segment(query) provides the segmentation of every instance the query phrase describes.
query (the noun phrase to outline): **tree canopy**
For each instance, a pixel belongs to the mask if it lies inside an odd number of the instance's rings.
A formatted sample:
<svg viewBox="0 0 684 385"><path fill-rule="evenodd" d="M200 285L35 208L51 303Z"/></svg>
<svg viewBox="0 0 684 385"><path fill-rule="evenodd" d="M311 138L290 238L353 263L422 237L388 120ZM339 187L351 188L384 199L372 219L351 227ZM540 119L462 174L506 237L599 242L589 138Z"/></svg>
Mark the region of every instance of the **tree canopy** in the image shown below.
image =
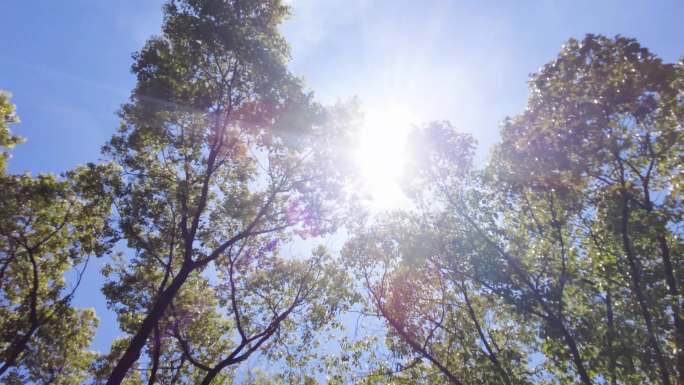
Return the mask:
<svg viewBox="0 0 684 385"><path fill-rule="evenodd" d="M22 141L9 127L19 122L8 92L0 95L0 382L10 384L307 384L681 384L684 377L684 233L684 62L666 63L632 38L591 35L567 41L555 59L530 76L527 108L502 123L499 140L485 165L476 162L477 141L445 120L416 125L408 140L402 185L411 205L381 214L364 207L353 152L358 143L360 114L356 100L325 107L288 68L289 48L279 29L290 10L281 0L170 0L165 4L162 31L133 55L134 90L118 112L121 124L101 150L105 159L54 175L11 174L6 168L11 148ZM93 310L74 308L72 301L85 274L101 274L102 292L122 331L106 353L92 352L90 346L99 323ZM349 315L371 318L383 328L367 338L351 338ZM86 268L93 257L105 259L101 272ZM345 243L340 252L321 245L332 239ZM268 363L249 370L250 359Z"/></svg>
<svg viewBox="0 0 684 385"><path fill-rule="evenodd" d="M151 383L166 377L210 384L228 376L228 369L267 347L270 355L295 354L287 347L306 344L312 331L320 328L345 305L345 279L327 261L327 250L318 250L300 260L290 260L280 249L290 241L326 234L335 229L344 205L345 178L344 143L350 140L351 126L342 108L325 109L312 101L312 97L284 66L289 50L276 28L288 10L278 1L232 2L208 1L170 1L166 6L162 37L152 38L134 58L133 71L139 80L129 102L121 108L121 129L103 149L123 170L124 184L114 200L120 231L134 255L111 263L104 272L109 279L103 290L128 337L119 343L121 351L108 357L112 362L103 364L104 377L109 385L145 375ZM148 355L147 366L139 367L143 351Z"/></svg>
<svg viewBox="0 0 684 385"><path fill-rule="evenodd" d="M89 366L96 354L88 349L98 323L92 309L75 309L70 305L91 256L102 256L109 251L113 237L109 216L112 201L106 187L116 183L112 165L87 165L65 173L61 178L50 175L12 175L5 172L4 162L7 157L3 155L0 170L0 341L0 376L5 383L66 384L80 383L87 378ZM5 93L1 95L2 111L5 119L0 129L0 139L3 147L10 148L21 140L11 133L6 123L15 122L14 108ZM72 270L76 276L68 281L65 274Z"/></svg>
<svg viewBox="0 0 684 385"><path fill-rule="evenodd" d="M531 95L525 113L506 120L490 163L482 169L472 168L473 140L444 121L415 130L406 187L416 202L415 212L393 214L368 227L361 227L348 244L346 253L368 293L369 308L385 320L390 329L391 347L411 358L419 355L453 383L652 383L673 384L682 379L682 239L681 173L683 133L682 64L666 64L630 38L587 35L582 41L570 40L556 59L546 65L530 79Z"/></svg>

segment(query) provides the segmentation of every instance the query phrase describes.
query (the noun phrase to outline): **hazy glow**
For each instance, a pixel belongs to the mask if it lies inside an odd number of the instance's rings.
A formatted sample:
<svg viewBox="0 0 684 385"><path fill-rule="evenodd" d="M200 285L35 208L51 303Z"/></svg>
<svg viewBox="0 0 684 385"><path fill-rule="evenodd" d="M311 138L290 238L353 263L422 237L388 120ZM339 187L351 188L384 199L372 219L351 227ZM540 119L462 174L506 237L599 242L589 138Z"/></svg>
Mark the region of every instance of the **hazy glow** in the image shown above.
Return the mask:
<svg viewBox="0 0 684 385"><path fill-rule="evenodd" d="M417 124L417 117L407 108L397 105L385 105L380 107L371 109L365 112L364 126L362 131L360 147L357 153L357 160L361 168L365 187L368 192L371 206L377 209L390 209L397 208L407 203L407 198L403 193L398 183L405 163L405 149L407 136L413 124Z"/></svg>

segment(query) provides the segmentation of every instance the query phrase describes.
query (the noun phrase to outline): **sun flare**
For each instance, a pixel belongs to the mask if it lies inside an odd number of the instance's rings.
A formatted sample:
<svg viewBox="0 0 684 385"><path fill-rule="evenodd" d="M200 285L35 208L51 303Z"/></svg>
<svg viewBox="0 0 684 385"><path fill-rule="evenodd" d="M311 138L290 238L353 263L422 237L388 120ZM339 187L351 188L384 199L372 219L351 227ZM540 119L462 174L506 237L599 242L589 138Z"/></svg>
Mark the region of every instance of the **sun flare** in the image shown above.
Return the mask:
<svg viewBox="0 0 684 385"><path fill-rule="evenodd" d="M385 105L380 107L367 110L365 116L357 158L362 174L364 187L367 193L371 207L381 210L397 208L409 203L399 184L399 180L405 164L406 144L407 137L413 125L417 123L417 116L408 109L399 105Z"/></svg>

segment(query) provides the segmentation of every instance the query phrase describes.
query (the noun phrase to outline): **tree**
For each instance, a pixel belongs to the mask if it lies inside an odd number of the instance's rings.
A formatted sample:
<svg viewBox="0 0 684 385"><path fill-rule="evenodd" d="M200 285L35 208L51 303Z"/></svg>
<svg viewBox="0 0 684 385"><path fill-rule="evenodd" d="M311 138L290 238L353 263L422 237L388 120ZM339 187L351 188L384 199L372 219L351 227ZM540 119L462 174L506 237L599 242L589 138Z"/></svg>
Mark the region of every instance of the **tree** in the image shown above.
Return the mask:
<svg viewBox="0 0 684 385"><path fill-rule="evenodd" d="M405 358L404 367L412 368L413 381L422 378L421 382L463 384L496 383L510 384L527 383L530 376L525 366L531 343L525 322L511 311L510 305L495 295L484 292L482 285L463 272L468 262L466 249L473 250L471 243L478 243L475 237L464 236L460 224L455 221L450 207L435 194L424 200L422 194L429 192L438 193L441 182L453 188L464 187L471 174L474 142L468 135L456 134L447 122L436 122L414 133L408 142L419 151L413 159L419 165L414 171L421 173L408 178L413 183L417 212L398 212L376 220L370 227L360 227L344 248L344 256L355 269L358 278L368 293L368 312L373 312L386 321L389 330L388 347ZM427 365L415 365L416 360ZM421 179L429 174L430 180ZM442 373L436 378L434 372Z"/></svg>
<svg viewBox="0 0 684 385"><path fill-rule="evenodd" d="M637 353L643 345L649 347L645 355L636 354L635 369L649 374L650 380L668 384L676 377L684 375L684 331L682 322L681 275L681 187L676 185L682 154L682 132L681 65L666 64L632 39L617 37L613 39L590 35L581 41L570 40L557 60L547 65L531 83L535 92L531 98L526 113L508 122L503 132L500 161L502 180L511 181L511 188L546 194L560 191L572 197L570 219L580 232L591 267L601 270L592 286L605 300L607 329L609 378L615 380L625 347L611 346L617 341L644 342L628 350ZM632 335L620 335L632 329Z"/></svg>
<svg viewBox="0 0 684 385"><path fill-rule="evenodd" d="M169 383L184 380L215 384L228 368L285 339L289 328L295 327L292 319L306 313L310 318L303 326L322 327L344 303L344 278L332 279L325 251L317 251L310 260L288 260L280 251L293 239L321 236L334 230L344 209L346 178L351 166L344 161L353 115L341 107L325 109L316 104L284 66L289 51L277 28L289 10L277 0L251 1L188 0L167 2L162 36L151 39L134 58L133 71L139 80L129 102L121 109L122 126L103 151L124 168L125 184L115 202L120 230L134 254L108 266L105 273L112 278L103 291L118 315L122 329L131 335L117 345L121 353L99 367L110 371L107 384L121 384L134 367L149 375L149 383L169 374ZM160 362L172 363L173 370L160 374ZM148 366L138 359L147 351Z"/></svg>
<svg viewBox="0 0 684 385"><path fill-rule="evenodd" d="M529 326L508 334L512 346L526 347L517 353L541 353L541 379L550 378L562 383L671 383L682 377L682 241L681 169L684 104L682 99L682 64L666 64L632 39L588 35L582 41L569 40L556 60L545 66L530 79L531 95L525 113L507 120L490 164L483 170L473 170L468 158L473 143L446 123L434 123L418 131L409 143L413 143L407 190L412 195L418 212L403 219L399 230L369 230L382 235L368 244L363 229L350 244L349 253L357 260L393 260L390 269L366 269L374 273L388 271L381 281L366 284L375 308L412 352L435 358L433 364L456 384L447 372L457 373L459 382L480 369L473 363L452 370L438 350L453 347L467 350L458 340L440 340L424 330L444 302L452 306L451 318L471 313L466 300L483 305L483 324L498 330L510 320ZM419 300L445 291L435 291L432 283L447 276L450 287L464 289L459 298ZM395 325L398 314L391 307L393 297L409 300L410 325ZM476 317L470 317L477 337L478 306L472 306ZM479 348L486 353L488 341L480 336ZM426 268L436 278L422 278ZM444 322L433 323L436 330L443 329ZM426 310L415 304L432 303ZM407 270L411 277L397 280Z"/></svg>
<svg viewBox="0 0 684 385"><path fill-rule="evenodd" d="M87 350L98 322L92 310L79 310L71 307L71 300L85 270L90 256L105 254L110 246L111 233L108 220L111 201L104 187L103 179L112 174L111 165L88 165L66 173L61 179L51 175L9 175L5 173L5 157L3 153L0 177L0 286L0 376L4 383L69 384L79 383L85 378L93 353ZM5 124L0 128L0 140L6 149L21 140L11 134L5 122L16 121L13 117L14 108L3 93L1 101ZM76 271L77 277L68 285L64 276L68 271Z"/></svg>
<svg viewBox="0 0 684 385"><path fill-rule="evenodd" d="M5 91L0 91L0 147L6 150L11 150L13 146L21 142L21 138L12 134L9 128L9 124L18 123L18 118L16 115L16 106L10 102L11 94ZM4 174L8 155L7 151L3 151L0 155L0 173Z"/></svg>

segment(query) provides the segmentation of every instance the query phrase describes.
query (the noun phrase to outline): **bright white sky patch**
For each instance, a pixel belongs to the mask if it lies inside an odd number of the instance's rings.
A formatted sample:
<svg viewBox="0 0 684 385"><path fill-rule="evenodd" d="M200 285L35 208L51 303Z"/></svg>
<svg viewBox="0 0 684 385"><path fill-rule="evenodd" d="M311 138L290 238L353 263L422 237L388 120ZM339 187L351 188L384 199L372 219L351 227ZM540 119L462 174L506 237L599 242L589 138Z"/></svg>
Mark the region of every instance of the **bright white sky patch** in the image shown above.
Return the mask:
<svg viewBox="0 0 684 385"><path fill-rule="evenodd" d="M394 104L387 104L366 110L361 135L360 146L355 155L362 173L364 187L368 193L371 207L378 210L395 209L406 205L409 201L400 188L399 181L405 165L406 155L406 140L412 126L418 123L418 117L405 106Z"/></svg>

